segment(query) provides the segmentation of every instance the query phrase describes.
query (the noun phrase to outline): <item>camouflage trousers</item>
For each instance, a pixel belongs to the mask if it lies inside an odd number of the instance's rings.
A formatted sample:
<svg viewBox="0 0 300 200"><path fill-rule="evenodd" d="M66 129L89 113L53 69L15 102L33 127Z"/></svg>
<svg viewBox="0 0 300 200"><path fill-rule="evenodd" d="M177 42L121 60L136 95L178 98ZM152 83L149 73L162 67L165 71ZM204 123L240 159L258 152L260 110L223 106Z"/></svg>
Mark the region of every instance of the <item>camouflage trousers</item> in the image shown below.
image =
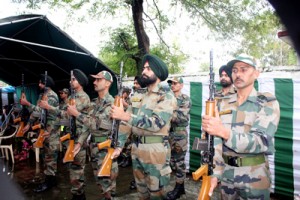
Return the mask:
<svg viewBox="0 0 300 200"><path fill-rule="evenodd" d="M226 165L221 181L221 191L222 199L229 200L237 200L235 199L244 200L266 200L270 199L270 195L271 177L268 165L264 163L260 165L255 166L235 167L230 166Z"/></svg>
<svg viewBox="0 0 300 200"><path fill-rule="evenodd" d="M170 146L168 141L164 143L140 144L133 143L131 152L132 158L133 175L134 175L136 183L139 199L147 200L145 199L158 200L163 199L166 194L166 189L170 182L171 169L169 165L170 157Z"/></svg>
<svg viewBox="0 0 300 200"><path fill-rule="evenodd" d="M70 181L71 185L71 193L75 195L81 195L83 192L84 194L84 183L85 179L84 176L84 172L86 160L86 149L82 147L78 154L74 157L74 161L69 165Z"/></svg>
<svg viewBox="0 0 300 200"><path fill-rule="evenodd" d="M185 158L187 150L187 141L186 134L182 134L180 133L178 134L170 133L171 154L170 166L175 173L176 175L176 182L180 184L184 183L184 181L186 177L186 169Z"/></svg>
<svg viewBox="0 0 300 200"><path fill-rule="evenodd" d="M99 185L103 193L109 192L112 191L116 192L116 181L118 174L119 170L118 168L118 164L116 159L113 160L111 172L111 176L109 177L98 177L97 174L107 153L107 150L100 150L100 152L97 146L95 147L93 147L91 151L91 158L93 171L94 175L97 185ZM96 145L91 144L94 146Z"/></svg>
<svg viewBox="0 0 300 200"><path fill-rule="evenodd" d="M43 159L46 166L44 173L46 175L55 176L57 172L57 164L59 149L59 136L57 133L57 131L52 130L50 136L44 139L44 147L43 149L44 155Z"/></svg>

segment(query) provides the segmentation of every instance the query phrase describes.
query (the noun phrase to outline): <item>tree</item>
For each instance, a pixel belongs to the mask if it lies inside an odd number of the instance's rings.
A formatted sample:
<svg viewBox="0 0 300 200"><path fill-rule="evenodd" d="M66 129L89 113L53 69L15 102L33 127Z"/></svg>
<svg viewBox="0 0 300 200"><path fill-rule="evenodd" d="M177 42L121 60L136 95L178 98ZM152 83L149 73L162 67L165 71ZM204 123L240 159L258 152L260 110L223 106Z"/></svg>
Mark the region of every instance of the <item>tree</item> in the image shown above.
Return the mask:
<svg viewBox="0 0 300 200"><path fill-rule="evenodd" d="M150 29L155 30L159 38L159 43L165 46L169 53L174 53L173 49L164 40L164 29L174 22L168 17L167 13L172 9L179 15L187 12L190 16L189 27L197 27L200 29L205 26L209 27L216 38L220 40L224 40L233 39L232 36L239 39L248 36L249 28L246 26L253 25L259 21L260 16L267 15L264 13L271 13L267 16L271 18L276 18L274 11L271 7L268 2L264 1L248 0L220 0L216 1L208 0L201 1L197 0L175 0L167 1L150 0L146 1L142 0L124 0L120 1L94 0L87 1L81 0L51 0L46 1L40 0L30 0L30 5L34 7L42 2L46 2L53 6L61 6L65 8L70 8L70 13L80 10L86 10L91 17L101 18L109 16L117 16L121 15L133 20L128 23L133 26L137 44L136 52L130 58L134 60L137 67L137 74L141 73L141 58L146 53L152 52L153 47L147 34ZM259 38L248 37L249 42L243 42L243 49L250 49L254 48L259 49L254 44L259 44L259 42L254 42L251 40L259 40ZM276 27L278 27L278 23L272 23L272 30ZM255 31L259 31L262 26L255 26ZM262 55L266 52L255 51L255 53ZM84 17L80 16L80 20L84 20ZM174 60L168 57L167 60ZM120 56L122 54L116 54ZM277 21L272 19L270 20Z"/></svg>

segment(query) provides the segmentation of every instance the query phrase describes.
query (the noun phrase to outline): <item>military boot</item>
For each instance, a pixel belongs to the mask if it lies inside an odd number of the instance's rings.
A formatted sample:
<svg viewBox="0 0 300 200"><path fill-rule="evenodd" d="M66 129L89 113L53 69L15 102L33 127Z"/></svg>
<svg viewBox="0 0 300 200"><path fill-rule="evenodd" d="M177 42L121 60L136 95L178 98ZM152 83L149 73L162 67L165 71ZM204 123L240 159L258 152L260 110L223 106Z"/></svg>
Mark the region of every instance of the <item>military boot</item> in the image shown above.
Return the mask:
<svg viewBox="0 0 300 200"><path fill-rule="evenodd" d="M181 184L177 183L176 183L174 190L167 193L167 198L166 196L165 200L175 200L179 198L181 198L179 197L183 194L185 194L185 192L184 183Z"/></svg>
<svg viewBox="0 0 300 200"><path fill-rule="evenodd" d="M86 198L85 193L81 193L83 194L77 195L73 194L73 196L71 200L86 200Z"/></svg>
<svg viewBox="0 0 300 200"><path fill-rule="evenodd" d="M55 186L56 186L56 178L57 177L53 176L46 175L46 177L43 183L39 184L33 191L36 193L39 193L49 189Z"/></svg>

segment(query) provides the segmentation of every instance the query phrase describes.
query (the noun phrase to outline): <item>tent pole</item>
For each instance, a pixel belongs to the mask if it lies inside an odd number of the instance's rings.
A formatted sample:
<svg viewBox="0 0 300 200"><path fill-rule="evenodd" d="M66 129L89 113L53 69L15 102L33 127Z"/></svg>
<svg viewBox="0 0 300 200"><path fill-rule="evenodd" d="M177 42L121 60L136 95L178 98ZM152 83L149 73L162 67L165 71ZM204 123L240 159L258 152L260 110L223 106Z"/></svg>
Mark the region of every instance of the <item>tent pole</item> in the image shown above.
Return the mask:
<svg viewBox="0 0 300 200"><path fill-rule="evenodd" d="M21 43L30 45L42 47L47 48L63 51L72 53L84 55L88 56L92 56L91 55L83 52L80 52L67 49L57 47L46 45L41 44L37 43L29 42L22 40L14 39L1 36L0 35L0 39L6 40L9 41Z"/></svg>

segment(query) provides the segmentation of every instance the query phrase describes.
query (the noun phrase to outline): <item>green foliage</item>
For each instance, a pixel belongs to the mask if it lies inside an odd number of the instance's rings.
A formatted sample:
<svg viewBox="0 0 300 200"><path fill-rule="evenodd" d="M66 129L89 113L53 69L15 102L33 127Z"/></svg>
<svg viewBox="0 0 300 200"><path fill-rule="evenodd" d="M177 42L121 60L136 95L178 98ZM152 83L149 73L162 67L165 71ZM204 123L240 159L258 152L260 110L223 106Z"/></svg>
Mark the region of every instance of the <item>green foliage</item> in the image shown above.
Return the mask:
<svg viewBox="0 0 300 200"><path fill-rule="evenodd" d="M124 63L124 70L127 76L134 76L138 74L138 66L139 68L137 60L142 58L137 58L139 55L139 51L136 40L134 31L129 27L122 28L118 28L112 33L110 38L101 50L99 56L113 71L118 72L119 68L119 64L123 59ZM161 44L157 44L152 46L150 53L159 56L167 65L171 74L183 72L183 68L179 65L187 60L187 56L180 52L178 46L173 45L173 53L166 46Z"/></svg>

